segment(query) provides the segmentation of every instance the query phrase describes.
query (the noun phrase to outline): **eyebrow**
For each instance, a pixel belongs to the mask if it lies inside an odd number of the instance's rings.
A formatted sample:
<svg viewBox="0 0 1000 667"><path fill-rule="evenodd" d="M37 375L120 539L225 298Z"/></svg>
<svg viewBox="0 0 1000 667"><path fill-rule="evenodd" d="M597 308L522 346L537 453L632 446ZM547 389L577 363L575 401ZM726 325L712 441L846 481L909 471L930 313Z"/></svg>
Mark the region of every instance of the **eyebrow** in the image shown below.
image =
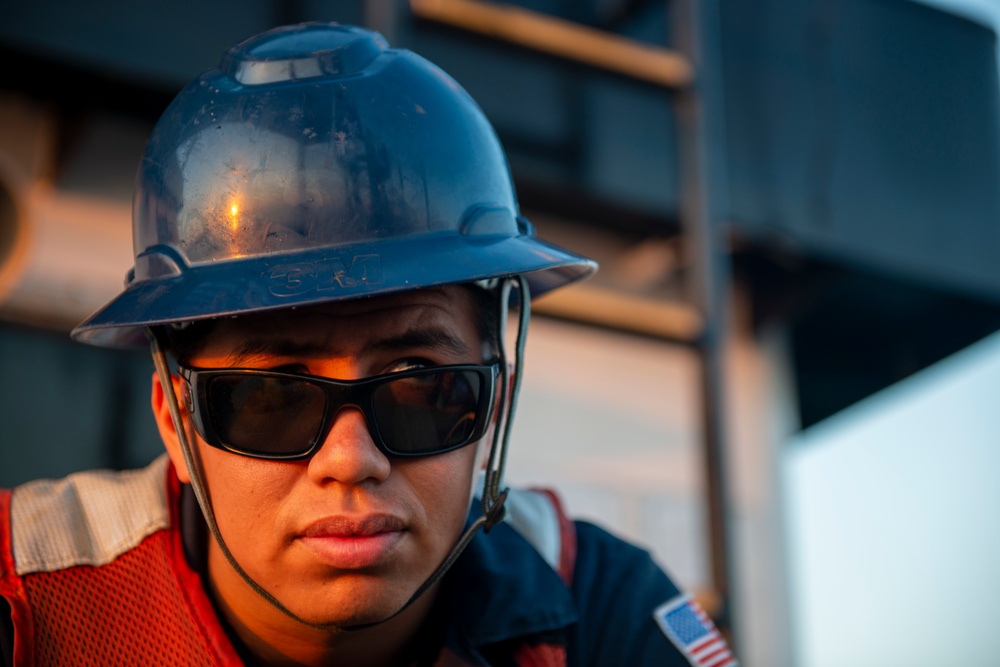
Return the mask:
<svg viewBox="0 0 1000 667"><path fill-rule="evenodd" d="M256 357L272 356L281 357L318 357L329 353L329 347L319 342L313 341L302 342L286 339L277 339L258 337L247 339L238 346L229 357L233 366L237 367Z"/></svg>
<svg viewBox="0 0 1000 667"><path fill-rule="evenodd" d="M431 328L413 329L396 336L367 342L361 354L366 354L370 352L391 352L417 348L439 350L453 353L459 355L467 355L471 351L461 338L442 328L432 327Z"/></svg>
<svg viewBox="0 0 1000 667"><path fill-rule="evenodd" d="M398 335L367 341L360 351L361 357L374 353L396 352L415 349L425 349L438 350L462 356L470 354L470 349L462 339L444 328L431 327L408 330ZM330 355L330 345L324 341L299 341L281 338L251 337L240 344L230 356L231 364L238 366L255 357L266 356L312 358Z"/></svg>

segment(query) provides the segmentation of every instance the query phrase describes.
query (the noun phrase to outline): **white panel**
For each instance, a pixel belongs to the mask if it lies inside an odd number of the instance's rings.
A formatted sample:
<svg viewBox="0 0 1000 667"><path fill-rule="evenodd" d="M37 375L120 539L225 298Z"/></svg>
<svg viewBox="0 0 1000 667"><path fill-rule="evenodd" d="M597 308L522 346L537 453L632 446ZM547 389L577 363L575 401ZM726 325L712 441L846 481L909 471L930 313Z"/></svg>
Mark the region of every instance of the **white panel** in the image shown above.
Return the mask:
<svg viewBox="0 0 1000 667"><path fill-rule="evenodd" d="M1000 651L1000 635L994 630L1000 622L1000 516L1000 419L996 408L1000 395L1000 335L996 335L810 429L790 442L783 459L792 611L798 656L796 664L805 667L900 665L927 667L957 664L995 664Z"/></svg>

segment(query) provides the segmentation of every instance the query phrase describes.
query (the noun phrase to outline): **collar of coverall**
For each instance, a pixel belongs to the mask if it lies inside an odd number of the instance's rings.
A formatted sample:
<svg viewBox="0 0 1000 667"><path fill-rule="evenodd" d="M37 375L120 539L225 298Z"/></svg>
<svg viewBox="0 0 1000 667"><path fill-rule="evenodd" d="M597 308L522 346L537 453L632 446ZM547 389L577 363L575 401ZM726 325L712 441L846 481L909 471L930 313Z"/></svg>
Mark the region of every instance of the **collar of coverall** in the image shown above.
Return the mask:
<svg viewBox="0 0 1000 667"><path fill-rule="evenodd" d="M501 387L497 426L494 433L481 501L482 515L467 528L438 567L400 609L384 619L374 622L349 626L314 624L306 621L286 607L252 578L233 556L219 530L203 479L199 456L191 444L181 413L165 353L166 346L163 331L152 326L149 330L151 351L158 378L163 390L191 480L191 486L211 534L230 565L252 590L279 611L304 625L318 629L360 630L384 623L401 613L421 597L442 578L466 548L481 527L486 532L504 519L507 489L502 487L508 442L522 376L523 355L530 314L530 294L526 278L521 275L501 280L497 324L497 337L501 376ZM519 290L519 317L513 368L509 365L506 347L506 334L510 297L514 284Z"/></svg>

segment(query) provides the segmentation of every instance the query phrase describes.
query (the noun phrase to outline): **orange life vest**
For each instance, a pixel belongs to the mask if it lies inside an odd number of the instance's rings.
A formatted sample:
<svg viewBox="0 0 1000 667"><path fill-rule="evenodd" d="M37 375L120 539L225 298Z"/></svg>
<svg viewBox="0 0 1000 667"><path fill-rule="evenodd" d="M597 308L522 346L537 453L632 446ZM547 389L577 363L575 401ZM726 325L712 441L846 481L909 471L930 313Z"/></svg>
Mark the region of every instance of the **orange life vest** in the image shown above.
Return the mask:
<svg viewBox="0 0 1000 667"><path fill-rule="evenodd" d="M178 517L180 485L165 456L143 470L118 473L100 471L76 474L59 481L37 481L11 491L0 489L0 596L9 601L15 633L14 664L26 667L64 665L106 667L110 665L219 666L243 664L223 628L197 574L186 561ZM519 513L531 523L547 524L547 531L536 531L536 544L567 583L571 579L575 546L573 526L561 512L554 496L532 493ZM553 644L525 642L513 649L514 662L525 667L555 667L565 665L565 647ZM446 647L437 660L437 665L469 665ZM547 515L548 519L530 518L531 513Z"/></svg>

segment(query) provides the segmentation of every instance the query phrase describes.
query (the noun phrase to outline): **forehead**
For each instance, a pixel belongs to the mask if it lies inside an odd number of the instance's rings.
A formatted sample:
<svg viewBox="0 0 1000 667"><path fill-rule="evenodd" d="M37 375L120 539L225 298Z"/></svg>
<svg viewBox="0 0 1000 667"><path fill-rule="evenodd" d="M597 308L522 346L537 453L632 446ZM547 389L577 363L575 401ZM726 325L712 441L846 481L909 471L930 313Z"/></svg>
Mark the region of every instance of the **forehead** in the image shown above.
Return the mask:
<svg viewBox="0 0 1000 667"><path fill-rule="evenodd" d="M344 355L356 356L380 346L437 345L457 353L479 351L476 302L467 288L451 285L297 308L284 309L217 321L200 342L200 356L248 356L258 353L294 353L299 356Z"/></svg>

